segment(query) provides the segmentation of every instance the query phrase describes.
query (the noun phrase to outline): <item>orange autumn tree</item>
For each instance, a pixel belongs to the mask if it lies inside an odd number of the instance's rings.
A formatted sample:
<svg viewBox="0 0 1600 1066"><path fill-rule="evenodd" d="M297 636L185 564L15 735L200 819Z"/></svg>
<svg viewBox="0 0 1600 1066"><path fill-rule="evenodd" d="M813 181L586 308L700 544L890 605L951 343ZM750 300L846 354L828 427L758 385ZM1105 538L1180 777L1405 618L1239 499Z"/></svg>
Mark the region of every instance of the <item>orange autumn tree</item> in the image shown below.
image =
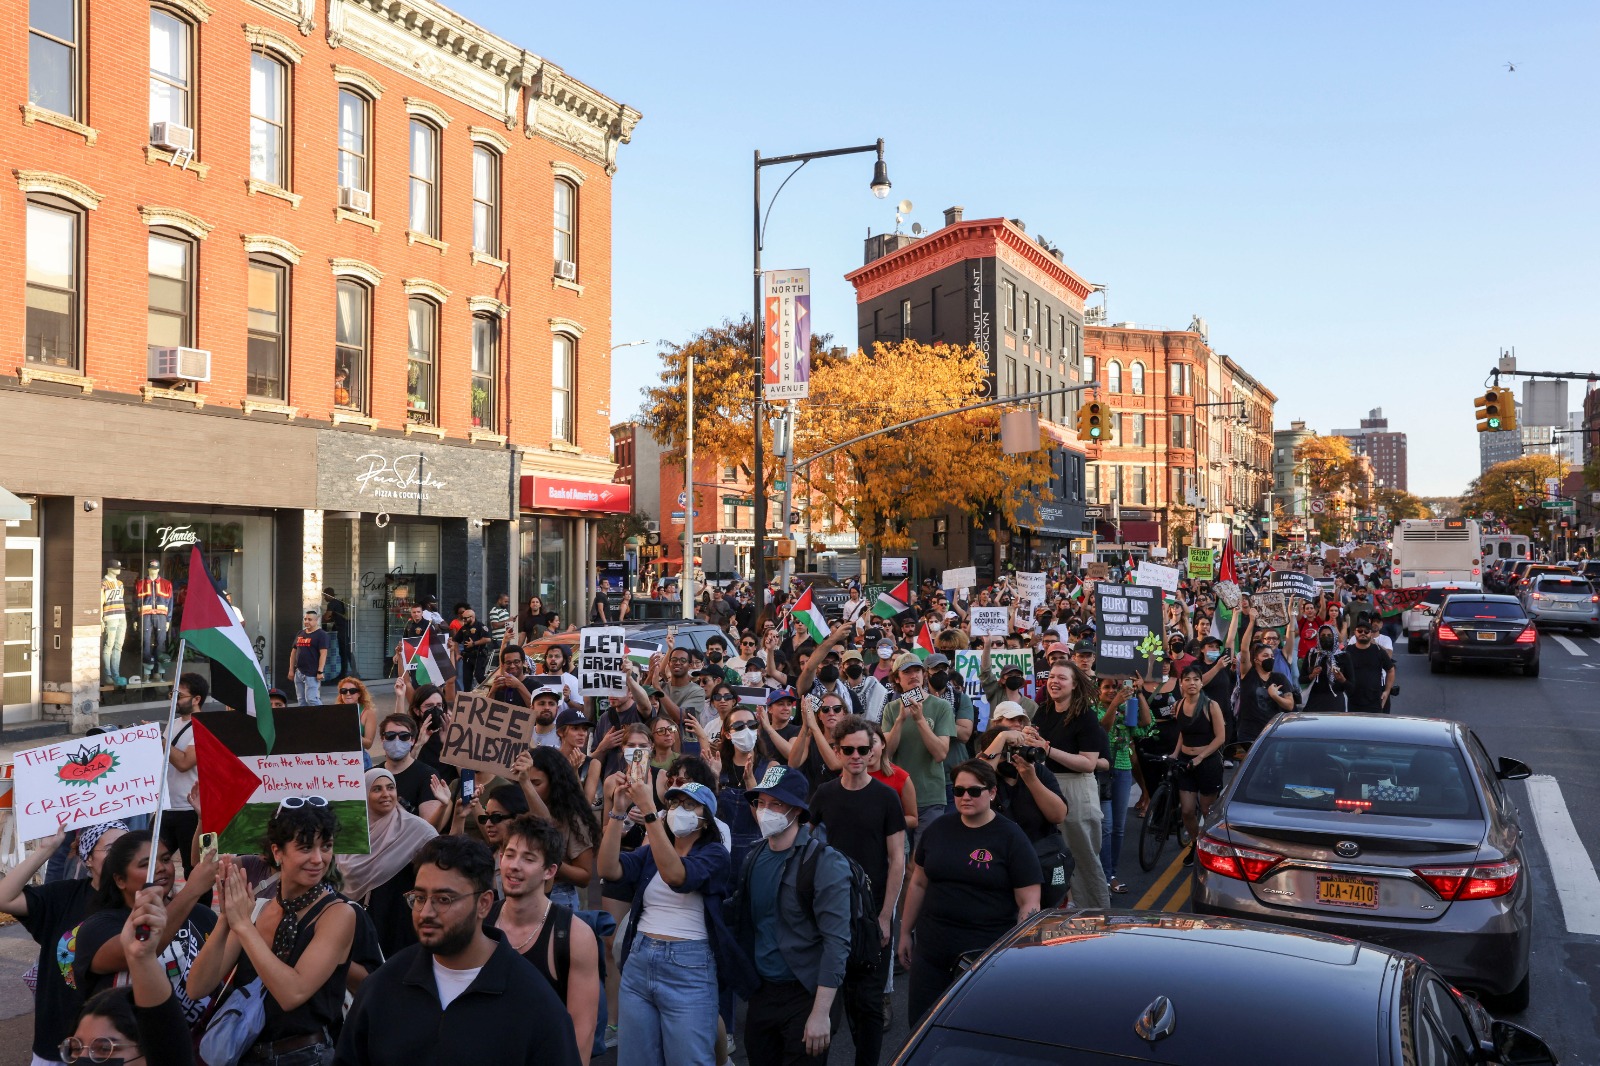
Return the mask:
<svg viewBox="0 0 1600 1066"><path fill-rule="evenodd" d="M809 471L812 490L820 500L842 512L860 539L864 552L904 549L912 544L907 524L955 508L977 516L992 507L1000 523L1014 530L1020 504L1029 498L1048 502L1051 465L1045 450L1006 456L1000 442L1000 406L942 418L873 438L815 462ZM920 416L970 405L986 398L985 363L979 349L907 342L875 345L870 355L860 350L813 367L809 399L801 404L795 454L803 459L838 443Z"/></svg>

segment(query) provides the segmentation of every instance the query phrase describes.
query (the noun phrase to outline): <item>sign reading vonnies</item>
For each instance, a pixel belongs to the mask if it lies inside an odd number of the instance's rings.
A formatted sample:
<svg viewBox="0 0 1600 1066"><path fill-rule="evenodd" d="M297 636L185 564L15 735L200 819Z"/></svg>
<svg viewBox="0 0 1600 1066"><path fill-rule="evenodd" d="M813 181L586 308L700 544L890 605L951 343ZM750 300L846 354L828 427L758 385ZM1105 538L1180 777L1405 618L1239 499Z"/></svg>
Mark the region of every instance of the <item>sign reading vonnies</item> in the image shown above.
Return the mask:
<svg viewBox="0 0 1600 1066"><path fill-rule="evenodd" d="M765 396L770 399L805 399L809 392L810 309L809 268L765 271L763 277L763 367Z"/></svg>
<svg viewBox="0 0 1600 1066"><path fill-rule="evenodd" d="M612 513L627 513L631 508L631 485L539 477L524 475L521 480L520 493L521 507L526 510L558 509Z"/></svg>

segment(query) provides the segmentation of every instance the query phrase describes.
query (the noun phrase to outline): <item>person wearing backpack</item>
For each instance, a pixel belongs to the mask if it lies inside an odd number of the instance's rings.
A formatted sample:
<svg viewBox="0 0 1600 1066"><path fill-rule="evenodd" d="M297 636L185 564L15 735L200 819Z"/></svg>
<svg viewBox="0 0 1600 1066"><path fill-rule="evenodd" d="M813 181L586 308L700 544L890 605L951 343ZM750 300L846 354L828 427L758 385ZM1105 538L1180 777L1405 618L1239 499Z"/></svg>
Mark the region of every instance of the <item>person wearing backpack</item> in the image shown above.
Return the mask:
<svg viewBox="0 0 1600 1066"><path fill-rule="evenodd" d="M757 786L746 791L766 845L752 850L740 873L735 896L729 901L730 921L737 941L754 963L761 982L748 1001L744 1045L749 1066L825 1065L831 1041L834 1001L845 980L853 942L852 918L854 885L852 864L842 853L817 841L803 823L809 811L807 779L800 771L776 764L769 766Z"/></svg>
<svg viewBox="0 0 1600 1066"><path fill-rule="evenodd" d="M876 955L872 967L849 967L840 996L855 1048L855 1066L876 1066L880 1059L889 997L883 992L889 964L892 924L904 876L906 849L906 819L900 798L894 789L871 777L868 768L873 736L873 725L862 716L846 715L833 728L833 744L843 763L841 777L820 785L811 801L809 820L818 835L826 834L827 842L863 870L870 881L872 913L877 923Z"/></svg>

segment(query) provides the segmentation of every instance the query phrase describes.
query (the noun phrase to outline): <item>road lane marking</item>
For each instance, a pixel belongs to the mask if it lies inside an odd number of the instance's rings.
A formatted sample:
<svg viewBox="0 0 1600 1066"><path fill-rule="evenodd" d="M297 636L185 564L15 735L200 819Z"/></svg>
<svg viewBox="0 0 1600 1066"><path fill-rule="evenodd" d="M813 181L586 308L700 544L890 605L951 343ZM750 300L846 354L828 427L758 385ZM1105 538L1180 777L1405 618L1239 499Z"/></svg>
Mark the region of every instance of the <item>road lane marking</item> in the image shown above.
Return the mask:
<svg viewBox="0 0 1600 1066"><path fill-rule="evenodd" d="M1574 934L1600 935L1600 878L1578 834L1556 779L1548 775L1534 775L1527 780L1527 792L1542 846L1548 858L1568 930Z"/></svg>
<svg viewBox="0 0 1600 1066"><path fill-rule="evenodd" d="M1551 638L1576 657L1587 658L1587 653L1577 643L1570 638L1562 635L1554 634L1548 634Z"/></svg>
<svg viewBox="0 0 1600 1066"><path fill-rule="evenodd" d="M1162 909L1166 912L1175 913L1182 911L1187 903L1192 889L1192 881L1186 878L1180 885L1178 890Z"/></svg>
<svg viewBox="0 0 1600 1066"><path fill-rule="evenodd" d="M1150 909L1166 890L1169 885L1182 868L1183 848L1179 853L1147 892L1137 903L1135 909L1143 911Z"/></svg>

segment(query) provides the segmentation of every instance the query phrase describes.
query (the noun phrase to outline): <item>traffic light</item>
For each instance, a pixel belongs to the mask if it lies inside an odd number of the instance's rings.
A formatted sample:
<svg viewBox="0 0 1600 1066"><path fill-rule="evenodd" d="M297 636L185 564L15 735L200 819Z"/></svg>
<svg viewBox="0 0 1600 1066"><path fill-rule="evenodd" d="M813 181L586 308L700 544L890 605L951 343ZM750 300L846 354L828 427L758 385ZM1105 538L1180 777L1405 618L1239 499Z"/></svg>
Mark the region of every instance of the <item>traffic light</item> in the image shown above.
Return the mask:
<svg viewBox="0 0 1600 1066"><path fill-rule="evenodd" d="M1510 431L1517 428L1514 396L1511 389L1502 387L1491 387L1480 397L1475 400L1478 433Z"/></svg>
<svg viewBox="0 0 1600 1066"><path fill-rule="evenodd" d="M1501 421L1501 428L1505 431L1512 431L1518 429L1517 420L1516 404L1513 392L1510 388L1498 387L1494 391L1499 394L1500 402L1499 409Z"/></svg>
<svg viewBox="0 0 1600 1066"><path fill-rule="evenodd" d="M1097 401L1083 403L1077 414L1077 425L1078 439L1085 442L1111 443L1113 439L1110 413L1102 403Z"/></svg>

